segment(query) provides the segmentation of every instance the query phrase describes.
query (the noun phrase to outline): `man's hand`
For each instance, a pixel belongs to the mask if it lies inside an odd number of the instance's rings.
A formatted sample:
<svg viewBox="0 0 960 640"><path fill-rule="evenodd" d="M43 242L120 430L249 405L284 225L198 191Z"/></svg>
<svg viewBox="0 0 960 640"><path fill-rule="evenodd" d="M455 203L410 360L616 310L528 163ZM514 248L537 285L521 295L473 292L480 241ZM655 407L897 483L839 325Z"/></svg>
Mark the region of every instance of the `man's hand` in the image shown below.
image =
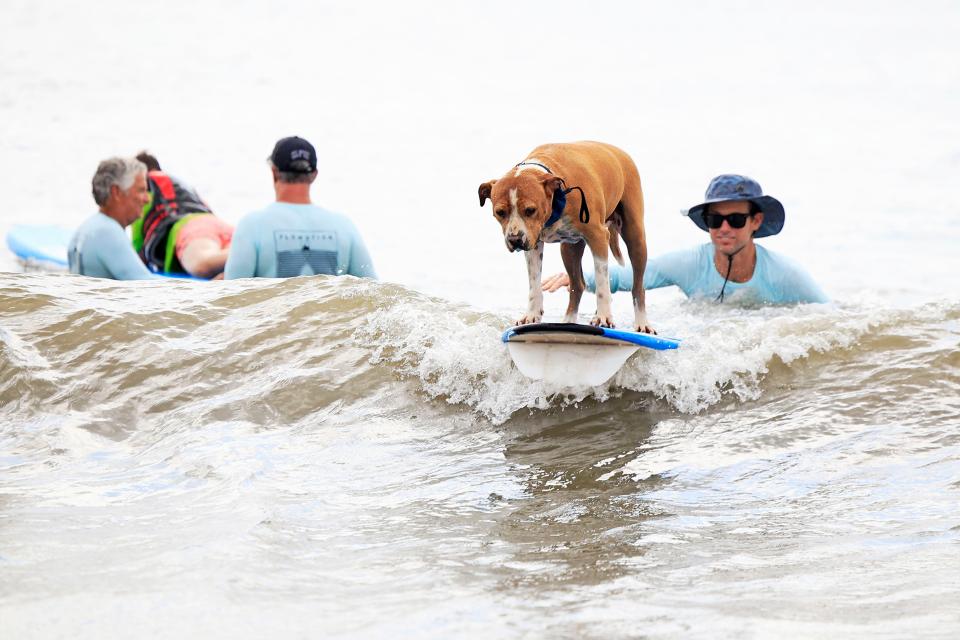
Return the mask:
<svg viewBox="0 0 960 640"><path fill-rule="evenodd" d="M562 288L569 287L570 283L568 274L564 272L560 272L543 279L541 289L546 292L554 292Z"/></svg>

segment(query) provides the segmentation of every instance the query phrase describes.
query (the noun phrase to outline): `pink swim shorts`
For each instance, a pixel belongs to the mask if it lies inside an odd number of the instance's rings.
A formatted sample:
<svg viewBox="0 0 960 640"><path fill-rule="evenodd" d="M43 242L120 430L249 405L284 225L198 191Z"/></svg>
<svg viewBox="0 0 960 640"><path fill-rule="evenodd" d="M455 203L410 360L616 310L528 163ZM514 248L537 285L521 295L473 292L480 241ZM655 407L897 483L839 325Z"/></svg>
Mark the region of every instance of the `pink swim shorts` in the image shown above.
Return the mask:
<svg viewBox="0 0 960 640"><path fill-rule="evenodd" d="M178 258L187 246L196 239L203 238L209 238L219 243L221 250L229 247L234 231L233 227L213 214L203 214L187 220L178 231L175 249Z"/></svg>

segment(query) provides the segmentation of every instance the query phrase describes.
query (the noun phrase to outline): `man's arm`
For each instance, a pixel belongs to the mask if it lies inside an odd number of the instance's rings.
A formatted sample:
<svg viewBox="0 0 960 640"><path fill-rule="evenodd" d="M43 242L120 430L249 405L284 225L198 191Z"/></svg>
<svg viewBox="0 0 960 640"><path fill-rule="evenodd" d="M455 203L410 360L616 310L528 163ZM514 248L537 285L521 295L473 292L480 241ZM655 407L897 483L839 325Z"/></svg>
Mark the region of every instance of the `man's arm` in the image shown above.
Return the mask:
<svg viewBox="0 0 960 640"><path fill-rule="evenodd" d="M84 249L85 254L89 249L95 251L102 265L112 278L118 280L137 280L154 279L162 277L151 272L143 263L134 250L128 238L118 224L115 232L101 233L97 235L93 244L88 240Z"/></svg>
<svg viewBox="0 0 960 640"><path fill-rule="evenodd" d="M224 279L250 278L255 276L258 256L251 225L242 219L234 231L224 272Z"/></svg>
<svg viewBox="0 0 960 640"><path fill-rule="evenodd" d="M672 272L676 252L655 258L648 258L644 272L643 285L645 290L649 290L674 285L676 281ZM630 264L622 266L615 264L610 267L609 272L612 293L619 291L632 291L633 277L633 270ZM592 271L584 274L588 290L594 293L596 284L595 275Z"/></svg>
<svg viewBox="0 0 960 640"><path fill-rule="evenodd" d="M609 266L609 274L611 293L615 293L619 291L631 291L632 287L633 271L632 266L624 265L614 264ZM596 279L595 274L592 270L584 272L584 277L587 286L587 290L593 293L596 289ZM647 279L645 270L644 285L646 289Z"/></svg>
<svg viewBox="0 0 960 640"><path fill-rule="evenodd" d="M361 236L354 225L351 230L352 234L350 260L347 274L358 277L363 277L377 279L372 259Z"/></svg>

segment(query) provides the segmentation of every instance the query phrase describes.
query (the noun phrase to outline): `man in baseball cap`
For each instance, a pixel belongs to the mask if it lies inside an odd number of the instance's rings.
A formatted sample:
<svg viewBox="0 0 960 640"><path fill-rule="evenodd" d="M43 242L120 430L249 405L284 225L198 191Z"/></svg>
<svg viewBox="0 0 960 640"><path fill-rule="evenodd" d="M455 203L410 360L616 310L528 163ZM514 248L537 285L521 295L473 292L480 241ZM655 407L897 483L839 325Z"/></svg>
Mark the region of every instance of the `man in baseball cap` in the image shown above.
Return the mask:
<svg viewBox="0 0 960 640"><path fill-rule="evenodd" d="M775 235L782 230L785 219L785 209L777 199L764 194L757 181L743 175L725 174L713 178L707 188L704 201L684 212L697 227L709 233L711 242L694 248L670 253L648 260L644 275L644 288L651 289L673 285L679 287L689 298L706 298L718 301L733 300L747 304L823 303L830 300L806 272L791 260L755 243L753 239ZM633 285L631 268L614 265L610 270L611 291L629 291ZM569 284L563 272L547 278L543 283L543 290L554 291ZM595 283L593 273L584 275L589 289L594 291Z"/></svg>
<svg viewBox="0 0 960 640"><path fill-rule="evenodd" d="M288 277L314 275L348 275L376 278L373 262L359 232L351 220L342 214L326 210L312 203L310 189L317 176L317 154L312 144L299 136L289 136L277 141L268 159L273 179L276 201L263 209L249 214L240 220L235 231L225 271L225 279L256 277Z"/></svg>

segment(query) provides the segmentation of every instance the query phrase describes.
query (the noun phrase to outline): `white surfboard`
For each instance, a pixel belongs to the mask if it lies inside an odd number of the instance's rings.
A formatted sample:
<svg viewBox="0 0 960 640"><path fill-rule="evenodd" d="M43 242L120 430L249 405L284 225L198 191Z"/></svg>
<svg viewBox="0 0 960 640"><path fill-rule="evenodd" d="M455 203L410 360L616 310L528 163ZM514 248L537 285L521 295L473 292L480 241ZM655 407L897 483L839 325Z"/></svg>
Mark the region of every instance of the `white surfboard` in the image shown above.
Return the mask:
<svg viewBox="0 0 960 640"><path fill-rule="evenodd" d="M506 344L516 366L527 377L565 386L595 386L608 381L639 348L646 348L656 350L676 349L680 345L678 340L643 333L568 323L536 323L510 328L503 333L502 340Z"/></svg>

